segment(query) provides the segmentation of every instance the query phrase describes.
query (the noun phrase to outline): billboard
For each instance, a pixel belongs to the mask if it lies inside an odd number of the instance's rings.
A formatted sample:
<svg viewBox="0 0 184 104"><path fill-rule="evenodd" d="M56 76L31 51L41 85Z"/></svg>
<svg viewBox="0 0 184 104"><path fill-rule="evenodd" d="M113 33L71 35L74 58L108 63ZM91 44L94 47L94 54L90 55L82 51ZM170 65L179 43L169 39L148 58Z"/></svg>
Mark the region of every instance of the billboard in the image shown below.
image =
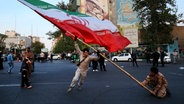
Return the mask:
<svg viewBox="0 0 184 104"><path fill-rule="evenodd" d="M81 3L80 10L78 10L82 13L92 16L96 17L102 20L104 19L108 19L109 15L108 10L108 1L110 0L81 0L80 3Z"/></svg>
<svg viewBox="0 0 184 104"><path fill-rule="evenodd" d="M139 19L137 17L137 12L133 11L132 7L133 5L133 1L131 0L116 0L116 18L118 27L121 33L125 35L124 36L128 38L128 39L133 43L128 46L129 47L138 47L138 29Z"/></svg>

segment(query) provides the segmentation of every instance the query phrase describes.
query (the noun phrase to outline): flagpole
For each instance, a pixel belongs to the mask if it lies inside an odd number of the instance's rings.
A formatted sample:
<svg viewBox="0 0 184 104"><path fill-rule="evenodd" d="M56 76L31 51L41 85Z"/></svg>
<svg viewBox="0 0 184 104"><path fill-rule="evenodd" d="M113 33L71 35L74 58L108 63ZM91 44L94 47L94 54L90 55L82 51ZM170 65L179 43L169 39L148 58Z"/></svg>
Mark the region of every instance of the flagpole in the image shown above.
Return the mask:
<svg viewBox="0 0 184 104"><path fill-rule="evenodd" d="M154 95L155 95L153 91L148 88L135 78L121 67L119 66L115 63L103 55L104 54L99 53L102 57L109 61L109 62L115 66L120 70L122 71L128 76L136 82L142 87L144 88ZM90 48L97 52L97 50L93 47L81 40L82 39L77 38L77 40L81 42ZM68 31L66 31L66 32L75 37L76 36Z"/></svg>

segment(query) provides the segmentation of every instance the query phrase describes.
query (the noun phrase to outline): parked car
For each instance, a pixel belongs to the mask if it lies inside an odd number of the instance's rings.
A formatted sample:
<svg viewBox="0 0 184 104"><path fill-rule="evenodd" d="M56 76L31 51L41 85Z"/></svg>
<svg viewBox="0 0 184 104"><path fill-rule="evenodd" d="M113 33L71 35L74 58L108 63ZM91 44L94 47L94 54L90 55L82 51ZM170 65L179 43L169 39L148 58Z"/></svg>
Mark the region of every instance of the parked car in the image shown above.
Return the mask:
<svg viewBox="0 0 184 104"><path fill-rule="evenodd" d="M53 57L53 60L60 60L61 59L61 55L57 54L59 55L53 55L52 59Z"/></svg>
<svg viewBox="0 0 184 104"><path fill-rule="evenodd" d="M132 60L131 55L130 53L122 53L116 56L113 56L111 60L116 62L119 61L131 61Z"/></svg>
<svg viewBox="0 0 184 104"><path fill-rule="evenodd" d="M171 59L167 53L166 56L164 58L164 62L167 63L171 63ZM159 62L161 62L160 57L158 61Z"/></svg>

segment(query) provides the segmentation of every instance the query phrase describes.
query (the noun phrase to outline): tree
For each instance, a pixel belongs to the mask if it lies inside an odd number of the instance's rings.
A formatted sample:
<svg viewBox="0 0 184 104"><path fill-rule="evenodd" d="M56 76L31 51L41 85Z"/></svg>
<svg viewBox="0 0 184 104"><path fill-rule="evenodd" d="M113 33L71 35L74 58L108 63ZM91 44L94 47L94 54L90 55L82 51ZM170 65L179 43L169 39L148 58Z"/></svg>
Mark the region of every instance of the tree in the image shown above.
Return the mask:
<svg viewBox="0 0 184 104"><path fill-rule="evenodd" d="M175 26L177 22L178 16L176 15L177 11L175 0L133 0L134 2L133 9L138 12L138 17L140 20L140 24L142 25L141 36L141 37L145 44L152 45L164 44L171 43L172 41L172 37L171 33L173 29L173 26Z"/></svg>
<svg viewBox="0 0 184 104"><path fill-rule="evenodd" d="M45 47L44 44L38 41L36 41L36 42L32 44L31 48L34 49L32 51L34 52L32 53L39 54L41 53L41 49Z"/></svg>
<svg viewBox="0 0 184 104"><path fill-rule="evenodd" d="M15 51L15 47L18 45L12 42L9 43L10 49L10 50L14 52Z"/></svg>
<svg viewBox="0 0 184 104"><path fill-rule="evenodd" d="M62 1L63 2L58 2L58 4L56 4L56 6L64 10L67 10L68 9L67 5L64 5L66 4Z"/></svg>
<svg viewBox="0 0 184 104"><path fill-rule="evenodd" d="M8 37L5 35L0 33L0 50L4 50L6 46L5 42L3 41Z"/></svg>
<svg viewBox="0 0 184 104"><path fill-rule="evenodd" d="M62 35L64 36L57 41L59 42L57 42L55 47L53 51L55 53L60 53L66 51L66 52L70 52L74 51L75 47L74 49L74 44L72 39L71 38L64 35Z"/></svg>

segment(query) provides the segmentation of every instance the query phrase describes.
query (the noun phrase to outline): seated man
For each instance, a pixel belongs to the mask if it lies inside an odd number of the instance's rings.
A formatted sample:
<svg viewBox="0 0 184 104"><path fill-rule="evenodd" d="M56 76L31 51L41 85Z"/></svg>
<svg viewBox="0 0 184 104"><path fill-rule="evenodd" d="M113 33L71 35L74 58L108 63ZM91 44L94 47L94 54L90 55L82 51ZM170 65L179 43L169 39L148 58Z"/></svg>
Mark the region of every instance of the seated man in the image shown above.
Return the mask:
<svg viewBox="0 0 184 104"><path fill-rule="evenodd" d="M168 92L167 96L169 93L167 90L168 83L163 74L159 72L157 68L156 67L152 67L150 70L150 72L148 76L146 78L142 83L143 85L147 85L153 89L154 95L160 98L161 98L165 97L167 92Z"/></svg>

